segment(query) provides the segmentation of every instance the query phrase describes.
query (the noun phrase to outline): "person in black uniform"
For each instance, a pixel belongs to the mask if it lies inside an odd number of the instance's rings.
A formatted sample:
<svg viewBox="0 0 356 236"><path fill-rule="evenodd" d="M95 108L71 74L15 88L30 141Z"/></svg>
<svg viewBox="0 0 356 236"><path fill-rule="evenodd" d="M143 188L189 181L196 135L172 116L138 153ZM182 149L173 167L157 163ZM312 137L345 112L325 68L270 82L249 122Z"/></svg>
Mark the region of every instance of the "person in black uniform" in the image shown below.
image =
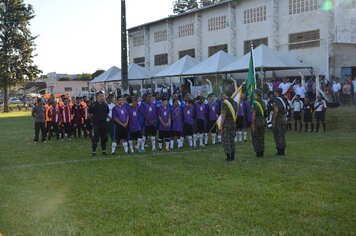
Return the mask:
<svg viewBox="0 0 356 236"><path fill-rule="evenodd" d="M106 154L106 143L108 139L107 130L107 120L106 120L109 112L109 108L107 104L105 102L105 98L103 92L99 91L96 95L96 101L93 105L89 107L89 112L92 116L93 133L92 138L92 155L95 156L96 154L97 143L99 142L99 136L101 141L102 155L105 156Z"/></svg>

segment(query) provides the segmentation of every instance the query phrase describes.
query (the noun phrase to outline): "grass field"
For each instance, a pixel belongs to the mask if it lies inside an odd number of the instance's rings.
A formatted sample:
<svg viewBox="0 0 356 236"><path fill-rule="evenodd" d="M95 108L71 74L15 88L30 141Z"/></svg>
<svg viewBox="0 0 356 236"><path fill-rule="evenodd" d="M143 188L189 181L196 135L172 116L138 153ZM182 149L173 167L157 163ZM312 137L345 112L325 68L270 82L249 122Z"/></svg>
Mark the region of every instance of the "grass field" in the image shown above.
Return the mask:
<svg viewBox="0 0 356 236"><path fill-rule="evenodd" d="M90 153L90 142L84 139L60 142L55 141L45 144L32 144L33 121L28 112L0 113L0 235L56 235L165 235L170 234L187 235L306 235L356 235L356 108L337 108L327 112L327 134L290 132L287 136L286 157L276 157L271 131L266 132L266 149L264 160L254 158L250 142L237 145L237 160L231 165L225 163L222 146L214 146L193 150L186 149L169 153L146 153L124 157L121 149L116 157L105 160L91 158Z"/></svg>

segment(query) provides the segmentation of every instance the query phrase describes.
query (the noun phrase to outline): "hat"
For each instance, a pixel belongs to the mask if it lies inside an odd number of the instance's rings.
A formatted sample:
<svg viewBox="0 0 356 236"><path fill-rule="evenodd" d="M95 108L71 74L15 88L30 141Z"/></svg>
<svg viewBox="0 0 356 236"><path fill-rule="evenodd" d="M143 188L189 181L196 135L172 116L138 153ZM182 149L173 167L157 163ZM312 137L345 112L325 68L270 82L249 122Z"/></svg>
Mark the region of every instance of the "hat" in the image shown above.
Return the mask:
<svg viewBox="0 0 356 236"><path fill-rule="evenodd" d="M274 92L278 92L276 93L282 94L282 91L284 91L280 88L276 88L275 87Z"/></svg>
<svg viewBox="0 0 356 236"><path fill-rule="evenodd" d="M255 89L254 93L260 97L262 96L262 90L258 89Z"/></svg>

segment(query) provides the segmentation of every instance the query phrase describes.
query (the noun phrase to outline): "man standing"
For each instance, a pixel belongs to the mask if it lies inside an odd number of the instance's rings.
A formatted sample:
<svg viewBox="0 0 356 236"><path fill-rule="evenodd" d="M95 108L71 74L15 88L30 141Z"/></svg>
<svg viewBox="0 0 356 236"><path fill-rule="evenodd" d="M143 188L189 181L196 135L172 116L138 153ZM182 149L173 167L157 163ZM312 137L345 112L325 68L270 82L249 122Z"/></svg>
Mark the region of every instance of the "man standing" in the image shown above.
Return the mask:
<svg viewBox="0 0 356 236"><path fill-rule="evenodd" d="M42 142L46 142L46 138L45 121L45 114L46 110L45 109L44 104L41 98L39 98L37 99L37 103L34 107L32 111L32 115L34 118L35 134L34 141L35 145L39 140L39 132L41 131L42 138Z"/></svg>
<svg viewBox="0 0 356 236"><path fill-rule="evenodd" d="M335 82L333 83L332 88L333 99L334 105L339 106L340 102L340 95L341 85L338 78L337 78Z"/></svg>
<svg viewBox="0 0 356 236"><path fill-rule="evenodd" d="M257 157L263 157L264 153L264 146L265 124L265 117L264 112L265 110L264 103L261 98L262 94L262 90L256 89L254 93L255 100L253 102L251 106L252 116L251 128L252 134L252 141L254 149L255 152Z"/></svg>
<svg viewBox="0 0 356 236"><path fill-rule="evenodd" d="M297 128L298 122L300 126L299 130L301 133L302 129L302 125L301 114L303 107L303 103L300 99L300 96L298 95L296 95L294 100L292 101L292 105L293 115L295 131L297 131Z"/></svg>
<svg viewBox="0 0 356 236"><path fill-rule="evenodd" d="M327 106L325 101L323 99L322 101L321 95L317 95L317 100L316 100L314 105L315 111L315 119L317 123L316 126L316 132L320 131L319 130L320 121L322 122L324 134L325 132L326 127L325 120L325 113Z"/></svg>
<svg viewBox="0 0 356 236"><path fill-rule="evenodd" d="M93 133L92 142L92 155L95 156L96 154L97 143L99 142L99 136L101 141L102 155L105 156L106 154L106 143L108 138L107 133L107 120L106 120L109 112L109 108L107 104L106 104L104 100L105 100L103 92L99 91L96 95L96 101L93 105L89 107L89 111L88 111L92 116Z"/></svg>
<svg viewBox="0 0 356 236"><path fill-rule="evenodd" d="M272 128L274 136L275 144L276 142L277 154L279 156L284 156L285 154L286 142L285 138L286 130L286 117L287 103L281 95L282 95L282 90L281 88L277 88L274 93L275 97L273 107Z"/></svg>
<svg viewBox="0 0 356 236"><path fill-rule="evenodd" d="M231 162L235 159L235 143L234 141L236 133L235 131L236 113L237 105L235 101L231 98L232 94L233 94L232 89L228 88L225 92L225 99L222 104L221 111L221 120L222 142L223 146L226 156L226 161Z"/></svg>

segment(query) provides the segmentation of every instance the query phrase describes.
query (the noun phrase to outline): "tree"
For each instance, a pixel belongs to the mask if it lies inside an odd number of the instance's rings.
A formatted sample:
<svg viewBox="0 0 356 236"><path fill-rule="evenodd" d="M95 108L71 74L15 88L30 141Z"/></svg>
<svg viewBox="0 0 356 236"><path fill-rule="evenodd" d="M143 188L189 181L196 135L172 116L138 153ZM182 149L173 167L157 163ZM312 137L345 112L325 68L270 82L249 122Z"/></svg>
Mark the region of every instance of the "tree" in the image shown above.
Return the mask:
<svg viewBox="0 0 356 236"><path fill-rule="evenodd" d="M173 12L176 13L183 13L190 10L195 9L197 9L199 6L197 0L175 0L177 1L173 2Z"/></svg>
<svg viewBox="0 0 356 236"><path fill-rule="evenodd" d="M29 28L30 24L30 20L34 17L34 11L32 6L28 4L25 4L23 0L0 0L0 82L2 86L4 95L4 112L8 112L9 108L8 99L10 86L17 84L24 80L25 78L31 80L41 72L33 61L35 46L34 40L37 38L32 35Z"/></svg>
<svg viewBox="0 0 356 236"><path fill-rule="evenodd" d="M203 7L218 3L224 1L222 0L200 0L200 6Z"/></svg>
<svg viewBox="0 0 356 236"><path fill-rule="evenodd" d="M100 69L96 71L92 74L91 79L93 79L101 74L105 72L105 70L102 70Z"/></svg>

